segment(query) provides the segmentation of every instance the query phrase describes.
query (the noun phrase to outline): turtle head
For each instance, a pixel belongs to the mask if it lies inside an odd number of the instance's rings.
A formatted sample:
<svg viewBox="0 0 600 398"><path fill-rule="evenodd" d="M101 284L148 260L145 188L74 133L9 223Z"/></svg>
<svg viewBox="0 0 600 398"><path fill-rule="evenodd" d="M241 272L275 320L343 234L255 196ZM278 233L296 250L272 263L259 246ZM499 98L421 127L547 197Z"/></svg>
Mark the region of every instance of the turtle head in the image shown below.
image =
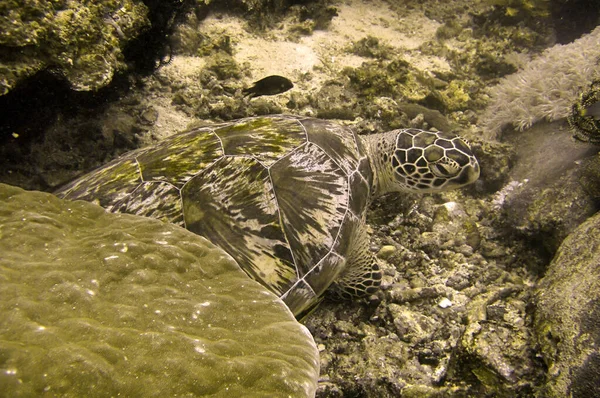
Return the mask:
<svg viewBox="0 0 600 398"><path fill-rule="evenodd" d="M385 133L387 144L378 145L379 168L382 173L378 189L379 193L394 191L425 192L435 192L462 187L477 180L480 173L479 165L468 144L465 140L457 136L441 132L433 132L416 129L402 129Z"/></svg>

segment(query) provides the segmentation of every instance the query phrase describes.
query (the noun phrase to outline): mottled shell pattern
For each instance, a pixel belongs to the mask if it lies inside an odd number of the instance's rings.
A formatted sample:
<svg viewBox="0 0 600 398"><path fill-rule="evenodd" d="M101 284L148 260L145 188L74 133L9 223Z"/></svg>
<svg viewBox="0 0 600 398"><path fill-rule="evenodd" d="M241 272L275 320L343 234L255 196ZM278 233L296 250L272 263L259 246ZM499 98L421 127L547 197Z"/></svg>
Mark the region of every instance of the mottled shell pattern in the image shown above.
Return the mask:
<svg viewBox="0 0 600 398"><path fill-rule="evenodd" d="M254 117L207 127L196 128L176 134L152 146L131 152L86 175L61 189L57 194L69 199L80 199L97 202L111 212L124 212L156 218L180 225L206 238L229 253L248 274L280 296L296 315L310 308L343 270L354 239L362 228L373 184L373 175L364 144L350 129L331 122L304 117L279 115L271 117Z"/></svg>

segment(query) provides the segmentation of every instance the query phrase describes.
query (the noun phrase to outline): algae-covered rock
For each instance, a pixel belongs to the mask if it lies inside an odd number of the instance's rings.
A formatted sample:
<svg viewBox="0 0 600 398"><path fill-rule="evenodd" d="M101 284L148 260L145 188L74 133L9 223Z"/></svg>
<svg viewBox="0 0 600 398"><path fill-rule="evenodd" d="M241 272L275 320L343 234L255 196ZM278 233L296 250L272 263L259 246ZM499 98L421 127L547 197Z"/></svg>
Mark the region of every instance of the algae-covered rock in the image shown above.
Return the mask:
<svg viewBox="0 0 600 398"><path fill-rule="evenodd" d="M355 42L349 47L348 51L362 57L382 59L389 59L394 52L394 48L389 45L384 43L380 43L380 40L376 37L368 35L368 36L360 40Z"/></svg>
<svg viewBox="0 0 600 398"><path fill-rule="evenodd" d="M314 101L314 105L317 110L318 117L323 118L332 118L346 120L352 120L354 117L356 109L356 99L352 92L345 87L341 82L331 81L324 84L323 86L315 96Z"/></svg>
<svg viewBox="0 0 600 398"><path fill-rule="evenodd" d="M589 219L575 230L564 240L537 289L536 300L535 330L540 344L544 360L548 366L547 382L542 397L568 397L579 398L600 396L600 228L600 213Z"/></svg>
<svg viewBox="0 0 600 398"><path fill-rule="evenodd" d="M122 214L110 214L90 203L63 201L47 193L29 192L0 183L0 370L0 384L3 396L133 396L156 397L179 396L313 396L319 371L318 354L312 338L305 327L297 323L280 299L246 276L226 253L202 238L176 226L145 218Z"/></svg>
<svg viewBox="0 0 600 398"><path fill-rule="evenodd" d="M356 68L347 67L342 71L350 80L350 87L357 92L359 97L369 100L379 96L388 96L394 98L400 98L416 102L423 100L430 91L426 84L422 82L426 79L420 72L416 70L406 61L401 58L397 58L388 62L379 60L364 62L360 67Z"/></svg>
<svg viewBox="0 0 600 398"><path fill-rule="evenodd" d="M141 1L133 0L88 2L90 1L39 1L35 0L17 1L11 0L0 3L0 85L0 95L7 94L20 80L45 68L51 68L65 77L75 90L93 90L101 87L110 82L116 70L124 68L122 50L127 42L137 36L149 23L146 6Z"/></svg>

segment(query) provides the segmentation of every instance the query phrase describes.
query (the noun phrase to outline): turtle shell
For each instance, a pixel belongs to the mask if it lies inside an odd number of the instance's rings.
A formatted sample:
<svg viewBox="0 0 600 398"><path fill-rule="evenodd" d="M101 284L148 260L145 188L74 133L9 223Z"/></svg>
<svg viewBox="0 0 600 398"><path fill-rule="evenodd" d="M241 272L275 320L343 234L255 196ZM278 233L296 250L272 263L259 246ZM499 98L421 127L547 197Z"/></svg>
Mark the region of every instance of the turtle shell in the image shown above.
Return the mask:
<svg viewBox="0 0 600 398"><path fill-rule="evenodd" d="M277 115L248 118L212 126L195 128L173 135L152 146L131 152L84 176L61 189L57 194L69 199L80 199L97 202L111 212L124 212L156 218L179 225L208 239L228 252L248 274L282 297L293 312L298 314L313 304L344 269L352 239L363 224L373 178L365 148L359 138L348 128L327 121L303 117Z"/></svg>

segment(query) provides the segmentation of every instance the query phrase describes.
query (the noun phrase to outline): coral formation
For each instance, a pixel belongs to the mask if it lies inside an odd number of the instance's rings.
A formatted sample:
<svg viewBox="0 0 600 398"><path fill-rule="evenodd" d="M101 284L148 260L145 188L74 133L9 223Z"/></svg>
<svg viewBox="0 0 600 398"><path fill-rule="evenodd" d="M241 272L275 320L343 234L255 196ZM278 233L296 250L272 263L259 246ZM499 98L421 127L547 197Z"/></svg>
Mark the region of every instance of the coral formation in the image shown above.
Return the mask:
<svg viewBox="0 0 600 398"><path fill-rule="evenodd" d="M521 131L527 129L540 120L552 121L568 117L571 107L584 87L588 86L594 79L600 77L599 59L600 55L600 26L594 31L567 45L556 45L548 49L518 72L505 78L489 92L492 99L482 118L487 135L491 138L497 138L503 129L510 125Z"/></svg>
<svg viewBox="0 0 600 398"><path fill-rule="evenodd" d="M124 68L122 50L127 42L136 36L148 23L146 6L140 1L132 0L95 2L81 1L44 1L28 0L24 2L11 0L0 3L0 45L0 95L7 94L20 80L48 67L66 78L75 90L93 90L108 84L116 70Z"/></svg>

